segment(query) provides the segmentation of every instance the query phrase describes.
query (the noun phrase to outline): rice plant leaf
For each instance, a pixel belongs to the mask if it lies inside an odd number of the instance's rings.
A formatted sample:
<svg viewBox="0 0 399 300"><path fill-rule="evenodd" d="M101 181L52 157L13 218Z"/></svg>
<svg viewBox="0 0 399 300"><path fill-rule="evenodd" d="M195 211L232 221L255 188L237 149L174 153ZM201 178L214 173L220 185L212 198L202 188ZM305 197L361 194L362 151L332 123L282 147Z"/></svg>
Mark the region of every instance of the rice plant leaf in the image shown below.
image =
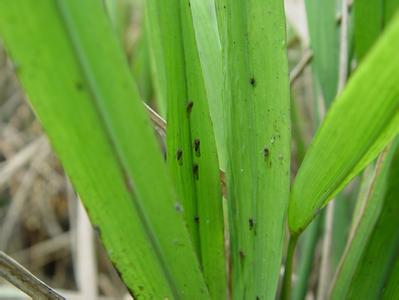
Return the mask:
<svg viewBox="0 0 399 300"><path fill-rule="evenodd" d="M385 26L389 24L389 23L393 18L397 12L399 7L399 1L397 0L384 0L383 3L384 24Z"/></svg>
<svg viewBox="0 0 399 300"><path fill-rule="evenodd" d="M176 298L205 299L209 297L190 238L186 229L178 198L174 191L150 124L129 71L125 58L102 6L101 2L94 0L81 0L59 1L48 0L34 1L11 0L0 2L0 34L15 64L19 66L18 76L29 97L30 101L84 204L94 225L98 231L111 259L135 298L152 299Z"/></svg>
<svg viewBox="0 0 399 300"><path fill-rule="evenodd" d="M337 12L336 5L336 0L326 0L322 1L318 0L305 0L305 2L310 40L311 48L314 54L313 63L314 73L316 80L320 86L326 105L329 106L336 95L338 84L339 50L339 30L337 25L336 16Z"/></svg>
<svg viewBox="0 0 399 300"><path fill-rule="evenodd" d="M104 5L113 26L114 30L120 41L124 47L125 41L125 35L129 20L129 14L131 7L131 3L132 4L130 0L104 0Z"/></svg>
<svg viewBox="0 0 399 300"><path fill-rule="evenodd" d="M366 247L370 237L381 214L386 196L388 184L388 179L392 181L393 169L393 162L398 153L398 141L391 147L390 151L387 150L382 153L377 163L368 191L366 192L365 199L359 199L362 203L359 213L353 221L353 228L344 253L336 273L332 287L331 295L332 299L345 299L347 295L352 279L361 260L363 252Z"/></svg>
<svg viewBox="0 0 399 300"><path fill-rule="evenodd" d="M395 18L380 40L353 75L346 88L333 105L321 127L318 131L310 147L300 168L292 189L289 210L289 226L292 233L300 234L314 217L342 187L368 164L395 136L399 131L399 87L396 83L399 77L399 59L396 54L399 50L399 18Z"/></svg>
<svg viewBox="0 0 399 300"><path fill-rule="evenodd" d="M214 132L218 153L220 168L225 171L226 161L226 149L224 133L224 123L223 108L224 108L222 88L223 84L222 50L218 30L218 25L216 17L215 4L214 0L191 0L190 4L197 41L198 50L203 73L204 80Z"/></svg>
<svg viewBox="0 0 399 300"><path fill-rule="evenodd" d="M163 47L161 39L161 35L159 21L157 17L157 8L149 3L151 1L146 1L144 6L145 14L145 26L147 41L149 46L151 69L155 92L155 98L157 106L157 112L166 119L167 103L167 84L165 70L165 64L163 56Z"/></svg>
<svg viewBox="0 0 399 300"><path fill-rule="evenodd" d="M383 0L356 0L354 3L355 27L355 42L356 54L359 61L362 59L372 46L379 36L382 30L383 26Z"/></svg>
<svg viewBox="0 0 399 300"><path fill-rule="evenodd" d="M385 283L393 269L393 262L397 259L399 247L399 233L397 229L399 228L399 203L398 199L399 195L399 151L398 149L399 139L396 139L396 144L394 151L385 194L383 206L377 222L370 237L357 266L356 271L351 281L346 299L379 299L383 291ZM338 300L343 298L334 298Z"/></svg>
<svg viewBox="0 0 399 300"><path fill-rule="evenodd" d="M381 300L397 300L399 296L399 256L398 256L393 264L392 271L385 285L385 287L382 296Z"/></svg>
<svg viewBox="0 0 399 300"><path fill-rule="evenodd" d="M283 0L253 1L241 0L226 0L218 3L218 14L222 19L218 21L222 32L222 40L226 49L224 56L226 64L226 82L224 99L226 107L226 132L228 155L227 177L228 181L228 204L232 267L232 294L234 299L274 299L279 277L284 237L285 217L289 193L290 137L290 101Z"/></svg>
<svg viewBox="0 0 399 300"><path fill-rule="evenodd" d="M167 133L168 163L173 178L179 188L179 194L182 198L185 216L200 259L205 279L212 297L216 299L226 298L227 284L224 248L224 230L222 198L220 185L219 170L217 151L208 104L208 98L195 30L190 3L188 0L176 0L167 2L156 0L147 2L148 10L158 14L149 16L154 26L158 23L162 46L167 81L168 117Z"/></svg>

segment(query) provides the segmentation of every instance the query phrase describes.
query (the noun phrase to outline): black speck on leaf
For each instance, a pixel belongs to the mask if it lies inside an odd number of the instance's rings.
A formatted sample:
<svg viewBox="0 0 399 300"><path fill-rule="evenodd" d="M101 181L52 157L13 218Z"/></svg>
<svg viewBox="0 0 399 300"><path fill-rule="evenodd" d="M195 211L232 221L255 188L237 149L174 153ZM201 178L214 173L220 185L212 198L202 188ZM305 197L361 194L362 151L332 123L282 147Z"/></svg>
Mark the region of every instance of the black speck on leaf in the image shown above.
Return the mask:
<svg viewBox="0 0 399 300"><path fill-rule="evenodd" d="M180 149L178 149L176 153L176 158L180 166L181 165L183 164L182 154L183 156L183 151Z"/></svg>
<svg viewBox="0 0 399 300"><path fill-rule="evenodd" d="M193 174L195 179L198 180L199 178L199 168L198 164L194 164L193 167Z"/></svg>
<svg viewBox="0 0 399 300"><path fill-rule="evenodd" d="M265 159L269 157L270 153L270 151L266 146L263 150L263 154Z"/></svg>
<svg viewBox="0 0 399 300"><path fill-rule="evenodd" d="M192 110L194 103L191 101L189 101L186 108L187 113L189 113L190 114Z"/></svg>
<svg viewBox="0 0 399 300"><path fill-rule="evenodd" d="M194 148L196 156L199 157L201 155L200 150L200 139L195 139L194 142Z"/></svg>
<svg viewBox="0 0 399 300"><path fill-rule="evenodd" d="M251 231L254 227L254 221L251 217L249 220L249 228Z"/></svg>

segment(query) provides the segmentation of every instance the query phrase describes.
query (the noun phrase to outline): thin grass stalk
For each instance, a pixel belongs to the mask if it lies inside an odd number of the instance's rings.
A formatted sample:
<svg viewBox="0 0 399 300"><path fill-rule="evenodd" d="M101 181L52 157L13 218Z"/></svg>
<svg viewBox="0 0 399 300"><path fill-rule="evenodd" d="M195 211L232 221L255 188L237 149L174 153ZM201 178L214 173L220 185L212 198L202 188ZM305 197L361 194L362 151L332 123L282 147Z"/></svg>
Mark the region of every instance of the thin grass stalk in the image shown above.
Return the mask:
<svg viewBox="0 0 399 300"><path fill-rule="evenodd" d="M298 240L299 235L291 235L289 239L289 241L286 259L285 266L281 296L281 300L289 300L291 299L292 287L292 277L294 264L295 252L296 247Z"/></svg>

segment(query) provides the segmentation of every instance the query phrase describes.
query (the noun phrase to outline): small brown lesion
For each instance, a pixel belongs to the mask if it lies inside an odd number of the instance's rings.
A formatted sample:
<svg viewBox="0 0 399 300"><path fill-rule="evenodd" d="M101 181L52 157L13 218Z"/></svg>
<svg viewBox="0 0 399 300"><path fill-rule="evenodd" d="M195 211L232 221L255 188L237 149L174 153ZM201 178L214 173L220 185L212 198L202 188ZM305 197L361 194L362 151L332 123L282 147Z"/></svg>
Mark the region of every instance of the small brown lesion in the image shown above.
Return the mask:
<svg viewBox="0 0 399 300"><path fill-rule="evenodd" d="M186 110L188 114L190 114L192 110L194 103L191 101L190 100L187 104Z"/></svg>
<svg viewBox="0 0 399 300"><path fill-rule="evenodd" d="M199 140L198 138L194 140L194 148L195 154L198 158L201 154L200 147L200 138Z"/></svg>
<svg viewBox="0 0 399 300"><path fill-rule="evenodd" d="M249 224L249 230L252 230L254 227L255 223L253 219L254 218L249 218L248 222Z"/></svg>
<svg viewBox="0 0 399 300"><path fill-rule="evenodd" d="M264 147L263 151L263 155L266 160L269 156L270 154L270 151L268 147Z"/></svg>
<svg viewBox="0 0 399 300"><path fill-rule="evenodd" d="M193 170L192 168L194 177L197 181L199 178L199 166L198 164L194 164L193 166Z"/></svg>
<svg viewBox="0 0 399 300"><path fill-rule="evenodd" d="M176 152L176 158L178 162L179 165L182 165L183 163L183 151L180 149L179 148Z"/></svg>

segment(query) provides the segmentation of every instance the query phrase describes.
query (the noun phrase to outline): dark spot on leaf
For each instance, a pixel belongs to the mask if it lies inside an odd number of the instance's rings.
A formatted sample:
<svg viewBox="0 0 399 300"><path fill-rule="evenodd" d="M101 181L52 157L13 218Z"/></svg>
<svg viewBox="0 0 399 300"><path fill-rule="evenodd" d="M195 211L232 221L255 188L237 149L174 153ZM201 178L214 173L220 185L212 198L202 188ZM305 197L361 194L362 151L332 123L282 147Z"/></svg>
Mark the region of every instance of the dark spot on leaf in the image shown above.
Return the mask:
<svg viewBox="0 0 399 300"><path fill-rule="evenodd" d="M194 142L194 146L195 154L198 158L201 154L200 149L200 139L195 139Z"/></svg>
<svg viewBox="0 0 399 300"><path fill-rule="evenodd" d="M255 87L256 85L256 81L254 77L253 76L250 80L250 84L253 86L251 87Z"/></svg>
<svg viewBox="0 0 399 300"><path fill-rule="evenodd" d="M245 257L245 253L241 250L239 252L240 258L242 261Z"/></svg>
<svg viewBox="0 0 399 300"><path fill-rule="evenodd" d="M253 219L251 217L249 220L249 228L251 231L254 227L255 223Z"/></svg>
<svg viewBox="0 0 399 300"><path fill-rule="evenodd" d="M180 149L178 149L176 153L176 158L180 166L181 165L183 164L183 159L182 154L183 156L183 151Z"/></svg>
<svg viewBox="0 0 399 300"><path fill-rule="evenodd" d="M198 180L199 178L199 168L198 164L194 164L193 167L193 174L195 179Z"/></svg>
<svg viewBox="0 0 399 300"><path fill-rule="evenodd" d="M199 221L199 216L195 216L194 219L195 223L197 223L198 225Z"/></svg>
<svg viewBox="0 0 399 300"><path fill-rule="evenodd" d="M270 151L266 146L263 150L263 154L265 159L269 157Z"/></svg>
<svg viewBox="0 0 399 300"><path fill-rule="evenodd" d="M191 101L189 101L186 108L187 113L190 114L192 110L194 103Z"/></svg>

